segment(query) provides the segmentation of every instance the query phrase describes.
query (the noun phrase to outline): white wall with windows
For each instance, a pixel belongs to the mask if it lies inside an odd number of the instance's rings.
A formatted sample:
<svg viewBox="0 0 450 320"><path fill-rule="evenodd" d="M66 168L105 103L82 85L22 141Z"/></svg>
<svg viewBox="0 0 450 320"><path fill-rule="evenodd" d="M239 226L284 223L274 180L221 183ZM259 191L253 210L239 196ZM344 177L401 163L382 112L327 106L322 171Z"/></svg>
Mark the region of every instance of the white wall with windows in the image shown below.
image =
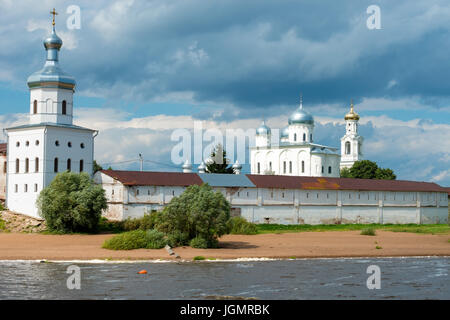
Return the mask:
<svg viewBox="0 0 450 320"><path fill-rule="evenodd" d="M412 192L337 190L313 190L245 187L212 187L217 191L221 192L232 205L233 210L249 221L257 223L304 224L366 223L400 224L413 223L448 223L448 196L446 192ZM110 220L119 220L140 217L151 210L160 210L171 201L174 196L178 196L184 191L186 187L172 186L128 186L102 172L97 172L94 176L94 181L104 188L109 206L102 214Z"/></svg>
<svg viewBox="0 0 450 320"><path fill-rule="evenodd" d="M67 171L78 172L83 171L92 174L93 166L93 131L88 129L80 129L64 128L48 125L22 128L16 129L8 129L8 146L7 205L10 210L32 216L39 217L35 203L40 191L51 182L57 173Z"/></svg>

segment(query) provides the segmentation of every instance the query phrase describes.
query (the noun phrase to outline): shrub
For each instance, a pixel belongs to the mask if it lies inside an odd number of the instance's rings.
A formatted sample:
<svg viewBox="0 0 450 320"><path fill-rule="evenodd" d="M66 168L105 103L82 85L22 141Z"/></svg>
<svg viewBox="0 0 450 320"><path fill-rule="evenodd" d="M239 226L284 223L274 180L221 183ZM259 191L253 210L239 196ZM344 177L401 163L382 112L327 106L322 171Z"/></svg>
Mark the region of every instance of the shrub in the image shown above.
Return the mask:
<svg viewBox="0 0 450 320"><path fill-rule="evenodd" d="M190 186L178 197L174 197L168 205L164 208L155 228L167 234L172 234L176 232L188 235L188 239L200 238L205 239L208 247L217 246L217 238L227 232L227 223L230 213L230 205L223 195L219 192L214 192L209 185L205 184L201 186L195 185Z"/></svg>
<svg viewBox="0 0 450 320"><path fill-rule="evenodd" d="M96 185L87 173L79 173L65 172L57 174L49 186L43 189L40 194L37 201L40 215L46 220L47 226L50 231L56 231L65 233L72 232L91 232L96 230L100 221L101 211L107 208L107 204L104 190L100 185Z"/></svg>
<svg viewBox="0 0 450 320"><path fill-rule="evenodd" d="M150 213L146 213L143 217L130 219L130 218L126 219L123 223L124 227L124 230L128 231L137 230L139 229L142 230L154 229L161 216L161 212L155 211L151 211Z"/></svg>
<svg viewBox="0 0 450 320"><path fill-rule="evenodd" d="M151 249L159 249L164 247L167 243L164 233L154 230L150 230L146 231L146 239L147 245L146 243L146 248Z"/></svg>
<svg viewBox="0 0 450 320"><path fill-rule="evenodd" d="M1 201L0 203L0 211L3 211L7 209L5 208L3 203Z"/></svg>
<svg viewBox="0 0 450 320"><path fill-rule="evenodd" d="M190 246L194 248L197 248L204 249L208 248L208 241L204 239L199 237L194 237L190 242Z"/></svg>
<svg viewBox="0 0 450 320"><path fill-rule="evenodd" d="M123 221L111 221L106 218L102 216L103 217L100 217L99 223L97 228L98 232L111 233L116 233L123 232L124 230L124 225Z"/></svg>
<svg viewBox="0 0 450 320"><path fill-rule="evenodd" d="M142 230L134 230L136 231L131 231L119 234L110 239L106 240L103 245L103 248L115 250L129 250L142 248L146 248L148 240L147 239L147 233Z"/></svg>
<svg viewBox="0 0 450 320"><path fill-rule="evenodd" d="M375 236L376 234L376 233L375 229L371 228L365 228L364 230L363 228L360 234L363 235Z"/></svg>
<svg viewBox="0 0 450 320"><path fill-rule="evenodd" d="M187 233L183 233L178 231L175 231L167 236L167 240L168 244L172 247L182 246L189 245L189 236Z"/></svg>
<svg viewBox="0 0 450 320"><path fill-rule="evenodd" d="M253 235L258 233L258 230L256 225L247 221L247 220L241 217L231 217L227 223L228 231L228 232L232 234L236 234Z"/></svg>

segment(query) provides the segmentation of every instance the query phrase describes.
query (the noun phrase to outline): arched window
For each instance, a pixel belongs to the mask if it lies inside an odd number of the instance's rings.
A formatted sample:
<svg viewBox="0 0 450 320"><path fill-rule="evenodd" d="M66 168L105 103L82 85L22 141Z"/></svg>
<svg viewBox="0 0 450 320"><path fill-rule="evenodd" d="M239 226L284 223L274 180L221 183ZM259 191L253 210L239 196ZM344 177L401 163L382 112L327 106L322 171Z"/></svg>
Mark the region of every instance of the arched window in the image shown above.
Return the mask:
<svg viewBox="0 0 450 320"><path fill-rule="evenodd" d="M67 169L70 173L71 169L71 159L69 159L71 158L67 159Z"/></svg>
<svg viewBox="0 0 450 320"><path fill-rule="evenodd" d="M260 164L258 161L257 166L257 172L259 175L260 171Z"/></svg>
<svg viewBox="0 0 450 320"><path fill-rule="evenodd" d="M84 162L81 158L80 163L80 170L78 171L83 172L84 168Z"/></svg>
<svg viewBox="0 0 450 320"><path fill-rule="evenodd" d="M58 171L58 158L55 158L54 161L54 172L57 173Z"/></svg>
<svg viewBox="0 0 450 320"><path fill-rule="evenodd" d="M332 172L332 168L330 165L328 168L328 173L331 174Z"/></svg>
<svg viewBox="0 0 450 320"><path fill-rule="evenodd" d="M15 164L16 168L15 172L18 173L19 173L20 167L20 160L18 159L16 159Z"/></svg>
<svg viewBox="0 0 450 320"><path fill-rule="evenodd" d="M294 141L297 141L297 134L295 132L294 137Z"/></svg>
<svg viewBox="0 0 450 320"><path fill-rule="evenodd" d="M306 172L305 171L305 162L303 161L302 160L301 165L302 173Z"/></svg>
<svg viewBox="0 0 450 320"><path fill-rule="evenodd" d="M67 114L67 105L66 100L63 100L62 105L62 114L65 115Z"/></svg>
<svg viewBox="0 0 450 320"><path fill-rule="evenodd" d="M39 172L39 159L37 156L35 159L35 172Z"/></svg>
<svg viewBox="0 0 450 320"><path fill-rule="evenodd" d="M303 133L303 141L306 141L306 135L307 134Z"/></svg>
<svg viewBox="0 0 450 320"><path fill-rule="evenodd" d="M26 158L25 161L25 173L28 173L29 171L29 158Z"/></svg>
<svg viewBox="0 0 450 320"><path fill-rule="evenodd" d="M312 142L313 141L312 134L310 134L310 142Z"/></svg>
<svg viewBox="0 0 450 320"><path fill-rule="evenodd" d="M34 100L33 105L33 114L37 114L37 100Z"/></svg>
<svg viewBox="0 0 450 320"><path fill-rule="evenodd" d="M289 161L289 173L292 173L292 161Z"/></svg>
<svg viewBox="0 0 450 320"><path fill-rule="evenodd" d="M350 142L348 140L345 144L345 154L350 154L351 150Z"/></svg>

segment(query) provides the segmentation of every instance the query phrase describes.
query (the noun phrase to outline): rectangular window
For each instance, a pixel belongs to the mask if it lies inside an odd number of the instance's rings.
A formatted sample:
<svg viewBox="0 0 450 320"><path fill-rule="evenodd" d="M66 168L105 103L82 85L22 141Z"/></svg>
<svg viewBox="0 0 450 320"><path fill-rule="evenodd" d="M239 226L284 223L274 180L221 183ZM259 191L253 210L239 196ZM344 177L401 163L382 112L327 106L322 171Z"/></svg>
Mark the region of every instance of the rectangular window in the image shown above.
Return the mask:
<svg viewBox="0 0 450 320"><path fill-rule="evenodd" d="M15 193L19 192L18 191L18 186L19 185L15 184Z"/></svg>
<svg viewBox="0 0 450 320"><path fill-rule="evenodd" d="M292 173L292 161L289 161L289 173Z"/></svg>
<svg viewBox="0 0 450 320"><path fill-rule="evenodd" d="M28 186L26 183L24 186L24 192L28 192Z"/></svg>
<svg viewBox="0 0 450 320"><path fill-rule="evenodd" d="M257 172L259 175L260 171L260 164L258 161L257 166Z"/></svg>
<svg viewBox="0 0 450 320"><path fill-rule="evenodd" d="M305 171L305 164L303 160L301 164L302 168L302 173L306 172Z"/></svg>
<svg viewBox="0 0 450 320"><path fill-rule="evenodd" d="M34 192L37 192L38 190L38 184L34 184Z"/></svg>
<svg viewBox="0 0 450 320"><path fill-rule="evenodd" d="M137 189L137 193L135 194L139 195L139 189Z"/></svg>
<svg viewBox="0 0 450 320"><path fill-rule="evenodd" d="M7 173L7 162L5 161L4 163L3 172L6 173Z"/></svg>
<svg viewBox="0 0 450 320"><path fill-rule="evenodd" d="M328 168L328 173L331 174L332 172L332 168L330 165Z"/></svg>
<svg viewBox="0 0 450 320"><path fill-rule="evenodd" d="M286 161L284 161L283 164L283 173L286 173Z"/></svg>
<svg viewBox="0 0 450 320"><path fill-rule="evenodd" d="M324 166L322 166L321 168L321 172L323 175L324 171Z"/></svg>

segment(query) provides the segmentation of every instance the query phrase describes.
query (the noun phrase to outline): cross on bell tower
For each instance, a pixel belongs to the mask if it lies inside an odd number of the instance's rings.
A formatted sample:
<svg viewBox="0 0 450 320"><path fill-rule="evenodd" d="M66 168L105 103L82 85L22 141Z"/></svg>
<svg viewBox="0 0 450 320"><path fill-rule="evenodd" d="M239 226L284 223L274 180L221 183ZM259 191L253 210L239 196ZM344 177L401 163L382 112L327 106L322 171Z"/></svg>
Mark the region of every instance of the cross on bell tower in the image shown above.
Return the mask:
<svg viewBox="0 0 450 320"><path fill-rule="evenodd" d="M55 16L58 15L58 14L55 9L54 7L52 11L50 11L50 14L54 15L53 16L52 25L55 26Z"/></svg>

